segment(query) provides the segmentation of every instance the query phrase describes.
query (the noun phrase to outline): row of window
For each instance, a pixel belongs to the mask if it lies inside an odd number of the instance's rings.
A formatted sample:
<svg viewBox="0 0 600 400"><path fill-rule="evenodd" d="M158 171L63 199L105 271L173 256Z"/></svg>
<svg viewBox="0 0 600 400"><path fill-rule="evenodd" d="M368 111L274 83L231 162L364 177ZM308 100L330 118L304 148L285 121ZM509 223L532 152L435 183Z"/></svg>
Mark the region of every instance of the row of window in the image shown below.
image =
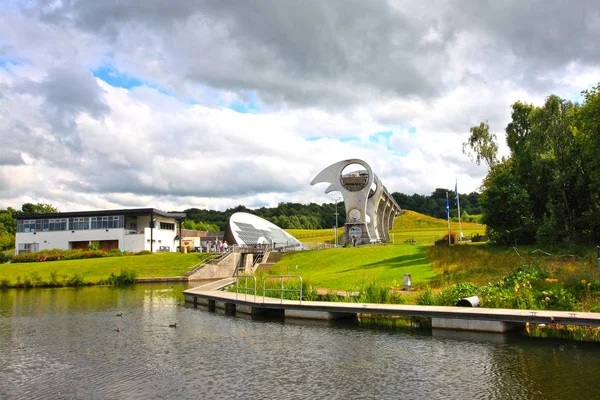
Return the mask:
<svg viewBox="0 0 600 400"><path fill-rule="evenodd" d="M106 229L123 228L123 216L105 216L103 217L90 217L68 218L47 219L29 220L17 220L17 232L55 231L76 230L99 229Z"/></svg>
<svg viewBox="0 0 600 400"><path fill-rule="evenodd" d="M52 219L24 220L17 220L17 232L55 231L76 230L101 229L112 229L124 227L124 216L103 216L101 217L56 218ZM127 225L127 229L137 229L137 218L128 216L126 221ZM159 229L164 230L175 230L175 223L160 222Z"/></svg>

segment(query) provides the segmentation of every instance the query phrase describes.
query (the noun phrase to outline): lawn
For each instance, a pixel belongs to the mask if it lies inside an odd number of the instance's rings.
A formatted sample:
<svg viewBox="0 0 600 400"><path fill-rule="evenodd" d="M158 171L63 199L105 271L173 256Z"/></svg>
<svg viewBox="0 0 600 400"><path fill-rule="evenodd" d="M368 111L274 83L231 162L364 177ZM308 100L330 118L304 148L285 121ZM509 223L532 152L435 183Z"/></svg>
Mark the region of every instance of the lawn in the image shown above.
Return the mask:
<svg viewBox="0 0 600 400"><path fill-rule="evenodd" d="M154 254L74 260L25 263L0 264L0 280L7 279L13 284L17 282L17 275L22 279L36 275L46 282L50 281L50 274L55 271L61 279L78 274L82 276L86 282L95 283L109 277L112 272L118 274L123 270L134 270L138 278L149 277L164 277L181 276L190 270L198 263L210 256L205 253L190 253L186 254L176 253L158 253Z"/></svg>
<svg viewBox="0 0 600 400"><path fill-rule="evenodd" d="M332 289L347 290L370 281L376 281L382 284L390 284L394 281L402 286L404 274L411 273L413 283L424 282L435 276L432 268L426 258L424 246L392 245L379 245L354 248L343 248L307 251L286 254L274 267L278 272L294 275L299 275L308 280L316 287Z"/></svg>
<svg viewBox="0 0 600 400"><path fill-rule="evenodd" d="M439 219L408 210L396 218L393 228L390 232L390 241L401 244L413 239L417 243L422 243L431 244L438 240L442 239L448 232L448 225L446 220ZM469 238L474 234L485 235L486 226L481 224L462 222L461 229L465 238ZM450 230L458 234L459 230L459 223L451 220L450 225Z"/></svg>
<svg viewBox="0 0 600 400"><path fill-rule="evenodd" d="M393 228L390 232L390 241L396 244L403 244L412 241L421 244L432 244L436 241L442 239L448 232L448 226L446 220L436 218L405 209L402 215L398 216L395 220ZM334 229L307 230L301 229L286 229L286 231L299 240L304 243L334 243ZM485 236L486 226L481 224L462 222L461 227L464 237L469 238L476 234ZM450 227L451 231L458 234L459 230L459 223L451 220ZM338 233L340 240L343 233L343 227L338 227Z"/></svg>

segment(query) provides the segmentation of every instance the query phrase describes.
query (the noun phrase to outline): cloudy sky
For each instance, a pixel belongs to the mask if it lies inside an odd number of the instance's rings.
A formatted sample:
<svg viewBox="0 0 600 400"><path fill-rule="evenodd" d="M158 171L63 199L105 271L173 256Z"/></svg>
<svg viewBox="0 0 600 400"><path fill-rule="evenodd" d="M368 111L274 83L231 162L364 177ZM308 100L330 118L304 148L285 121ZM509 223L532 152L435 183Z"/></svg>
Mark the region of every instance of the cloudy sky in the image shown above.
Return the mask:
<svg viewBox="0 0 600 400"><path fill-rule="evenodd" d="M283 201L327 203L326 184L311 187L309 182L323 168L342 159L359 158L369 163L391 192L430 194L437 187L453 188L457 178L460 193L477 190L486 173L461 152L471 126L487 119L506 153L504 129L510 117L510 105L518 100L539 104L551 93L577 101L580 91L600 82L600 2L595 0L461 1L274 0L266 1L50 0L10 1L0 1L0 209L28 202L52 203L62 211L143 207L177 210L193 207L222 210L242 203L249 207L271 206Z"/></svg>

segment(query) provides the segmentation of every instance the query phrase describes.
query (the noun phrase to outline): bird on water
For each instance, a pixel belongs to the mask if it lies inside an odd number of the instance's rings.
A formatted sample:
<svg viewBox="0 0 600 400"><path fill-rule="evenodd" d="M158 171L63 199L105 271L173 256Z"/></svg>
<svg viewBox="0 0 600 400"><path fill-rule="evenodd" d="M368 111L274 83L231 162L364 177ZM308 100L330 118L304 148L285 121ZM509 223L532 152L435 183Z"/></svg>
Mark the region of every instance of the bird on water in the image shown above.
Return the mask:
<svg viewBox="0 0 600 400"><path fill-rule="evenodd" d="M177 327L177 323L173 323L175 324L170 324L169 327L176 328Z"/></svg>

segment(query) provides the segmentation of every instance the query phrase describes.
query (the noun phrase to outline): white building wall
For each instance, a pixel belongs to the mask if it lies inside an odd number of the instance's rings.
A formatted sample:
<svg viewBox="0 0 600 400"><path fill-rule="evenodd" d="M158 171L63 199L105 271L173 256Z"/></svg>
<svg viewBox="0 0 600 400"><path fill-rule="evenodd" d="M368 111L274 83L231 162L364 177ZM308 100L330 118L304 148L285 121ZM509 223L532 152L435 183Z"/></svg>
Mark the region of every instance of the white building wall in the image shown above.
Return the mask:
<svg viewBox="0 0 600 400"><path fill-rule="evenodd" d="M59 231L18 232L16 235L16 242L15 247L18 252L19 244L26 243L38 243L38 250L61 249L70 249L70 242L87 241L119 240L119 248L122 248L124 230L120 228L116 229L97 229L91 230Z"/></svg>
<svg viewBox="0 0 600 400"><path fill-rule="evenodd" d="M54 249L72 249L69 242L114 240L118 240L119 249L123 249L130 252L138 252L144 250L150 251L151 228L149 228L150 216L143 216L137 218L137 229L106 229L54 231L20 232L16 233L16 239L15 248L17 253L21 244L37 244L38 251ZM157 252L160 246L168 246L171 252L176 252L179 241L174 239L178 232L178 225L174 219L156 217L154 232L152 233L154 241L153 252ZM160 228L160 221L175 224L174 230L165 230Z"/></svg>

